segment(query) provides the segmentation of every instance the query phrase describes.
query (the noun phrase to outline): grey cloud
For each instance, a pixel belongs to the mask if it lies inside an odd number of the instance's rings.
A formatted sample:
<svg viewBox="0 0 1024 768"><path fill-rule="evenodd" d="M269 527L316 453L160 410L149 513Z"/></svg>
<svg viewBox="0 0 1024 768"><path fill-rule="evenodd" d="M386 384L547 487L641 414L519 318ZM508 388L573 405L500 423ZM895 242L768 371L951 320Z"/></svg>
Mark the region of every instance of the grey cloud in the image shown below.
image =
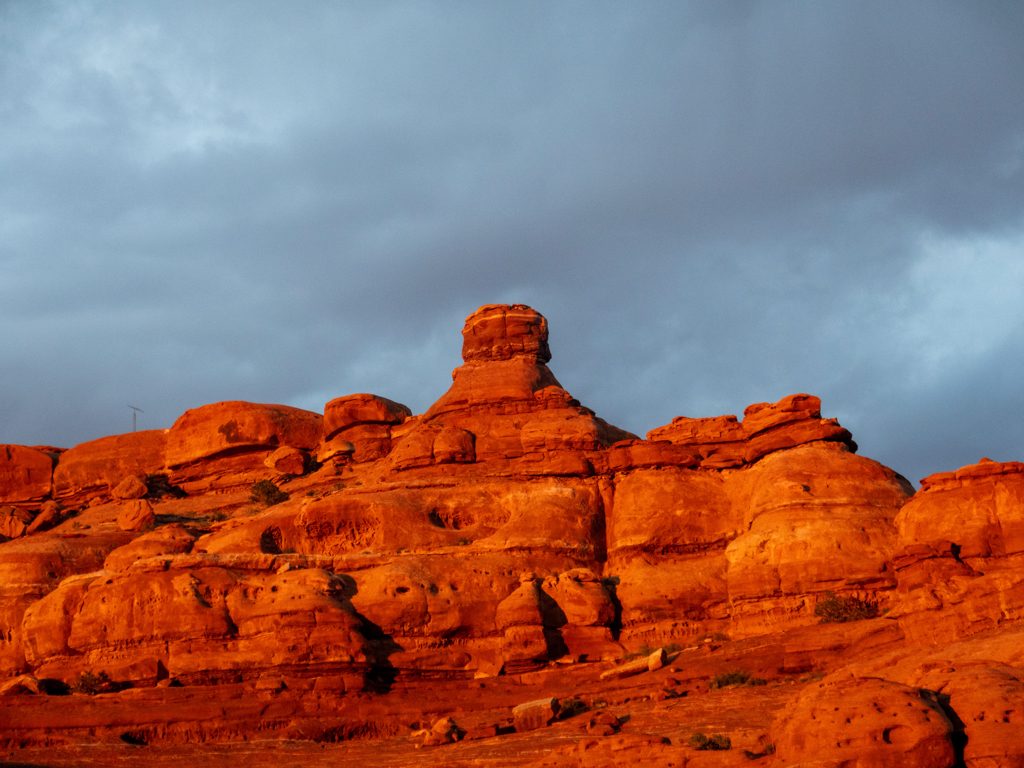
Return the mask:
<svg viewBox="0 0 1024 768"><path fill-rule="evenodd" d="M0 12L0 169L0 318L8 332L0 343L0 441L71 444L127 428L128 402L146 408L146 426L167 426L187 408L225 398L285 402L316 409L346 391L376 391L422 410L444 391L459 355L461 320L481 303L526 300L551 320L554 372L571 391L610 420L641 434L677 415L716 415L801 390L822 396L825 410L852 428L864 452L913 477L975 461L981 443L1013 459L1020 318L1003 310L992 321L1010 326L985 354L971 354L951 329L945 343L919 331L944 313L917 285L943 247L955 254L949 278L968 283L958 301L973 328L994 311L984 285L962 280L974 255L962 243L1024 244L1024 15L1011 4L907 3L768 4L751 2L594 4L243 3L110 6L60 2L6 5ZM937 439L944 428L971 438Z"/></svg>

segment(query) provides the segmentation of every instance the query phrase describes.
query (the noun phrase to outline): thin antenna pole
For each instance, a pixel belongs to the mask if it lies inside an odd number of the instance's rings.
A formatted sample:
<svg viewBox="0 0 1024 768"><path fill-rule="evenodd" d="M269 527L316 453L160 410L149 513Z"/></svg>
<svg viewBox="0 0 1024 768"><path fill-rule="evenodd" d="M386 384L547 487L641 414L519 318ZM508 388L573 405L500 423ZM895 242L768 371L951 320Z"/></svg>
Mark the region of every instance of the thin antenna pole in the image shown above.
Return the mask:
<svg viewBox="0 0 1024 768"><path fill-rule="evenodd" d="M137 431L136 430L136 417L139 412L143 413L145 412L141 409L131 405L128 405L128 407L133 410L133 432Z"/></svg>

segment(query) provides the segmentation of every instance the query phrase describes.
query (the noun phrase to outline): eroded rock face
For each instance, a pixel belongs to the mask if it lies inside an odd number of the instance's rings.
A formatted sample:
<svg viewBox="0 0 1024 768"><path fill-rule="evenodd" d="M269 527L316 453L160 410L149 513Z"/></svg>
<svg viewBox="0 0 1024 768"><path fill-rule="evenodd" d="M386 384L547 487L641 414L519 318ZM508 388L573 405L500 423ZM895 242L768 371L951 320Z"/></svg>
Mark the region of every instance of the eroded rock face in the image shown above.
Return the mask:
<svg viewBox="0 0 1024 768"><path fill-rule="evenodd" d="M838 425L835 419L821 419L819 398L804 394L796 394L785 398L774 404L760 403L748 406L741 423L733 416L694 419L678 416L671 424L650 431L647 438L652 441L667 441L675 445L696 446L702 467L721 469L749 464L774 451L806 443L823 440L841 442L855 452L856 446L849 432Z"/></svg>
<svg viewBox="0 0 1024 768"><path fill-rule="evenodd" d="M133 669L146 674L146 665L132 667L131 660L155 659L172 677L216 680L221 673L233 670L253 675L267 669L301 662L312 664L365 662L365 639L338 577L317 569L287 571L282 573L247 573L223 567L160 570L132 569L126 573L106 571L67 580L28 610L23 623L26 653L44 676L72 679L81 667L104 670L130 680ZM113 647L134 649L129 659L109 651Z"/></svg>
<svg viewBox="0 0 1024 768"><path fill-rule="evenodd" d="M489 305L468 316L463 333L463 360L448 391L422 415L376 394L346 395L326 403L324 416L283 406L227 401L186 412L171 429L104 438L63 452L9 446L0 463L0 577L0 674L75 681L84 672L103 673L158 696L156 684L240 686L260 704L238 714L230 738L254 734L271 699L299 737L330 708L368 690L381 718L389 692L433 680L467 690L471 678L528 685L531 674L613 660L646 645L632 681L658 674L684 675L722 643L780 677L803 676L817 659L849 655L847 670L787 694L780 685L770 711L786 714L747 751L767 757L774 737L779 764L948 765L962 753L968 765L1012 765L1017 753L998 744L1020 740L1021 655L1007 638L1024 616L1024 465L987 462L927 478L916 496L904 477L857 453L849 432L821 414L819 399L803 393L745 409L744 417L678 418L641 439L604 421L572 397L549 370L548 329L543 316L525 305ZM814 607L828 593L878 607L880 619L820 628ZM593 740L544 764L616 764L618 747ZM654 738L636 751L655 763L692 759L688 748ZM145 739L193 738L187 706L177 722L149 726ZM976 641L951 664L914 647ZM273 480L285 494L249 495L256 480ZM588 673L597 686L620 678L603 665ZM22 681L5 697L34 696ZM655 702L680 695L667 681ZM600 737L620 739L613 720ZM865 666L876 648L885 661Z"/></svg>
<svg viewBox="0 0 1024 768"><path fill-rule="evenodd" d="M110 436L80 444L61 454L59 463L54 471L54 497L69 505L82 503L94 498L106 496L128 477L142 477L162 471L165 463L165 453L167 438L167 430L148 430L139 432Z"/></svg>
<svg viewBox="0 0 1024 768"><path fill-rule="evenodd" d="M899 580L898 600L892 614L913 638L950 640L996 626L1007 620L1024 619L1024 463L1000 463L984 460L978 464L924 478L921 491L902 508L895 522L898 533L898 544L893 563Z"/></svg>
<svg viewBox="0 0 1024 768"><path fill-rule="evenodd" d="M231 401L213 404L190 410L181 416L168 431L165 460L170 473L171 483L191 493L249 484L269 475L263 461L281 446L313 451L321 441L323 430L323 417L319 414L287 406Z"/></svg>
<svg viewBox="0 0 1024 768"><path fill-rule="evenodd" d="M525 305L515 304L511 305L487 305L479 309L467 318L463 332L463 344L462 355L465 362L504 361L517 357L529 357L541 364L547 363L551 358L548 342L548 328L546 319L538 312Z"/></svg>
<svg viewBox="0 0 1024 768"><path fill-rule="evenodd" d="M49 497L52 488L54 457L50 454L37 449L18 445L0 445L0 503L18 503L40 501Z"/></svg>
<svg viewBox="0 0 1024 768"><path fill-rule="evenodd" d="M808 689L780 715L775 732L776 756L787 764L817 763L824 765L854 764L866 768L948 768L953 765L955 757L951 738L953 727L936 701L919 690L884 680L855 678L841 672Z"/></svg>
<svg viewBox="0 0 1024 768"><path fill-rule="evenodd" d="M734 636L759 634L815 622L812 597L827 591L872 593L892 589L897 581L890 562L897 538L893 521L909 493L904 480L878 463L852 454L842 442L817 441L774 452L752 465L726 473L674 466L638 469L616 475L613 507L608 517L608 570L618 576L624 631L642 633L668 621L667 631L679 633L727 630Z"/></svg>

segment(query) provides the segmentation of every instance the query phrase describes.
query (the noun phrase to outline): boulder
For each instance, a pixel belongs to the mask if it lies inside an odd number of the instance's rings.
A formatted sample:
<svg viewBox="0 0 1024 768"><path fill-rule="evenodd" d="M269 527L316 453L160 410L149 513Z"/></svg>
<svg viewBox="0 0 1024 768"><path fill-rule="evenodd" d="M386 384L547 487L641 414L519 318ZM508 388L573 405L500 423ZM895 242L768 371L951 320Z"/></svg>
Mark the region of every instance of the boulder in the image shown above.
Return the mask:
<svg viewBox="0 0 1024 768"><path fill-rule="evenodd" d="M136 499L123 505L117 516L117 525L123 531L139 532L152 528L156 522L156 517L152 505L144 499Z"/></svg>
<svg viewBox="0 0 1024 768"><path fill-rule="evenodd" d="M308 459L308 453L289 446L282 446L269 455L264 461L265 466L279 473L300 476L305 472Z"/></svg>
<svg viewBox="0 0 1024 768"><path fill-rule="evenodd" d="M560 704L557 698L547 698L520 704L513 709L513 725L517 733L538 729L548 726L557 716L560 709Z"/></svg>
<svg viewBox="0 0 1024 768"><path fill-rule="evenodd" d="M321 440L323 417L319 414L285 405L258 404L241 401L226 401L190 410L177 419L167 434L166 462L168 467L181 467L222 454L262 449L271 452L282 445L309 451L315 449Z"/></svg>
<svg viewBox="0 0 1024 768"><path fill-rule="evenodd" d="M138 476L130 475L123 480L110 492L114 499L121 500L141 499L149 492L144 478Z"/></svg>
<svg viewBox="0 0 1024 768"><path fill-rule="evenodd" d="M47 530L60 522L61 516L61 508L59 504L53 500L49 500L43 504L39 512L28 527L27 532L29 534Z"/></svg>
<svg viewBox="0 0 1024 768"><path fill-rule="evenodd" d="M25 535L33 519L33 515L26 510L12 506L0 507L0 537L7 539L14 539Z"/></svg>
<svg viewBox="0 0 1024 768"><path fill-rule="evenodd" d="M324 409L323 436L325 441L331 440L341 431L357 425L366 424L396 425L402 423L412 415L411 410L406 406L376 395L362 393L335 398L326 404Z"/></svg>
<svg viewBox="0 0 1024 768"><path fill-rule="evenodd" d="M0 683L0 696L35 695L45 692L41 686L40 681L32 675L25 674L17 676Z"/></svg>
<svg viewBox="0 0 1024 768"><path fill-rule="evenodd" d="M948 768L954 764L955 755L951 739L953 727L935 698L918 689L879 679L853 677L847 673L838 673L818 684L812 684L781 712L773 727L776 757L785 764L855 765L861 768Z"/></svg>
<svg viewBox="0 0 1024 768"><path fill-rule="evenodd" d="M0 503L18 503L40 501L50 496L53 485L54 459L52 454L33 448L18 445L0 444Z"/></svg>

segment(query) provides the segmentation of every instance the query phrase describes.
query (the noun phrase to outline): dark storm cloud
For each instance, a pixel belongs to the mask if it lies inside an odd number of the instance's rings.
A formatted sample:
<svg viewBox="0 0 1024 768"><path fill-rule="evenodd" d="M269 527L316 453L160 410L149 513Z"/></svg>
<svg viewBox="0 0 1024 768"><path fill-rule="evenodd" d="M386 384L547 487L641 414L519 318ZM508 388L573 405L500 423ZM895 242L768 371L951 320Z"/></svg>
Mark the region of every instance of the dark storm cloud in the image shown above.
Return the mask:
<svg viewBox="0 0 1024 768"><path fill-rule="evenodd" d="M1019 459L1024 217L1024 15L1014 3L381 3L107 4L8 3L0 8L0 343L0 441L68 445L127 429L130 403L146 410L139 427L167 427L184 409L223 399L283 402L315 409L336 395L371 390L423 410L444 391L459 360L461 320L481 303L525 300L549 316L555 371L565 387L608 419L640 434L679 415L716 415L798 391L816 393L871 455L913 478L991 457Z"/></svg>

